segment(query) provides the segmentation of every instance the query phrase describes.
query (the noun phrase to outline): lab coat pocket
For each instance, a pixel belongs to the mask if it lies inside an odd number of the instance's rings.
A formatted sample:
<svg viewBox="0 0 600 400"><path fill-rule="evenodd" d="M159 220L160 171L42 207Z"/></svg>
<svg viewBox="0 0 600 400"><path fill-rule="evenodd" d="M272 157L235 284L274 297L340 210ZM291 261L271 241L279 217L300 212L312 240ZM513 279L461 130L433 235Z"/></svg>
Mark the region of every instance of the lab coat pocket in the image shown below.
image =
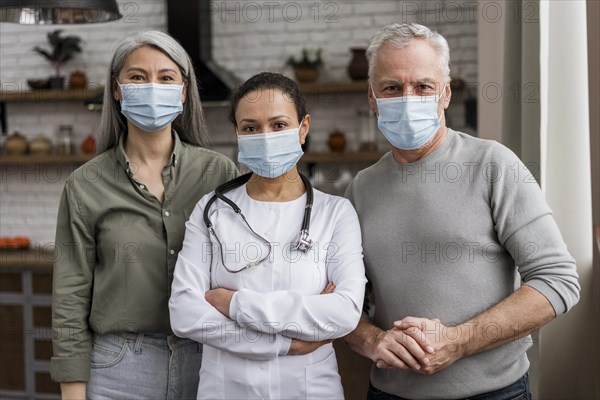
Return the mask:
<svg viewBox="0 0 600 400"><path fill-rule="evenodd" d="M343 390L338 370L337 362L334 351L331 351L329 355L323 360L305 367L306 399L344 399Z"/></svg>
<svg viewBox="0 0 600 400"><path fill-rule="evenodd" d="M224 399L224 366L203 356L200 372L198 394L197 399Z"/></svg>

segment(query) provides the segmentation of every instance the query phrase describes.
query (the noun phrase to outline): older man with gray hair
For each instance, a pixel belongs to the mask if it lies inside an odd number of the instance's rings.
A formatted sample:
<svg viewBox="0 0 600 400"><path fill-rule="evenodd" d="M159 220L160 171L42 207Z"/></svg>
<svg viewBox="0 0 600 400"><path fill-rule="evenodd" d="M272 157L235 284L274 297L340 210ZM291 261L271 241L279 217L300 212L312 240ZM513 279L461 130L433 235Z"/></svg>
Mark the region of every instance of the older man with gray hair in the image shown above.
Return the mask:
<svg viewBox="0 0 600 400"><path fill-rule="evenodd" d="M527 350L531 345L530 334L577 303L580 289L574 260L570 255L537 183L516 155L498 142L478 139L446 127L444 112L451 98L448 44L442 36L424 26L415 24L392 24L375 33L367 52L369 67L369 105L377 113L379 128L393 148L376 164L358 173L346 192L356 207L362 227L366 271L372 287L372 309L365 312L356 330L345 338L350 348L374 361L368 399L529 399Z"/></svg>

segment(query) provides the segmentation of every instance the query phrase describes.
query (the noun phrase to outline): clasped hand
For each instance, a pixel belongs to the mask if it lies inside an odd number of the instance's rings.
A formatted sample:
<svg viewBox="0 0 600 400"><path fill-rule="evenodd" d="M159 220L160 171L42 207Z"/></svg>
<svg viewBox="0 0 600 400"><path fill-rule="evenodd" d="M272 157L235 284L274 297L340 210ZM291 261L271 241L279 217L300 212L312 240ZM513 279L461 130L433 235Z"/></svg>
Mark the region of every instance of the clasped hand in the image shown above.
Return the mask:
<svg viewBox="0 0 600 400"><path fill-rule="evenodd" d="M459 341L459 335L455 327L445 327L439 319L432 319L407 317L394 323L393 328L386 331L380 331L374 341L371 358L379 368L395 368L417 372L423 374L433 374L446 368L462 357Z"/></svg>

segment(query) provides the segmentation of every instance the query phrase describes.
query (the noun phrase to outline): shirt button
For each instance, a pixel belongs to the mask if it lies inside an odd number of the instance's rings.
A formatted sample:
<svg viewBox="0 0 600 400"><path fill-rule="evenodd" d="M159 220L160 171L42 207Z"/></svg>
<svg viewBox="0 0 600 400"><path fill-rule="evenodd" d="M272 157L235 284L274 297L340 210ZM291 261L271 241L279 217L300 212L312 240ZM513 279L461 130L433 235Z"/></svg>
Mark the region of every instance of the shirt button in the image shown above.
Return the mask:
<svg viewBox="0 0 600 400"><path fill-rule="evenodd" d="M140 187L140 189L145 189L145 185L142 184L138 187Z"/></svg>
<svg viewBox="0 0 600 400"><path fill-rule="evenodd" d="M172 249L168 251L170 252L169 253L172 255L176 254L174 253L176 252Z"/></svg>
<svg viewBox="0 0 600 400"><path fill-rule="evenodd" d="M170 214L167 210L166 212L165 210L164 215L168 217Z"/></svg>

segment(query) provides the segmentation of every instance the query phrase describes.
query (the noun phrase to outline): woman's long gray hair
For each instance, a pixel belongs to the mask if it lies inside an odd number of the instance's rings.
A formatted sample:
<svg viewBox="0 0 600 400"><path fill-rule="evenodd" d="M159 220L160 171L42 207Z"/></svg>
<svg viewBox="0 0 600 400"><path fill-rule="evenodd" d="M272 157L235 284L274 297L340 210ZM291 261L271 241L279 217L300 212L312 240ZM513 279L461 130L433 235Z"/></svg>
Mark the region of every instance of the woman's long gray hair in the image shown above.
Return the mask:
<svg viewBox="0 0 600 400"><path fill-rule="evenodd" d="M147 46L154 48L162 52L179 66L184 81L187 85L187 94L182 113L173 122L173 127L183 142L204 147L208 145L208 136L201 105L194 68L188 54L178 42L166 33L158 31L145 31L123 38L119 43L113 56L109 69L108 77L104 93L102 114L97 134L98 139L97 154L101 153L115 146L120 136L126 129L127 121L120 111L120 104L114 99L112 88L129 54L139 48Z"/></svg>

